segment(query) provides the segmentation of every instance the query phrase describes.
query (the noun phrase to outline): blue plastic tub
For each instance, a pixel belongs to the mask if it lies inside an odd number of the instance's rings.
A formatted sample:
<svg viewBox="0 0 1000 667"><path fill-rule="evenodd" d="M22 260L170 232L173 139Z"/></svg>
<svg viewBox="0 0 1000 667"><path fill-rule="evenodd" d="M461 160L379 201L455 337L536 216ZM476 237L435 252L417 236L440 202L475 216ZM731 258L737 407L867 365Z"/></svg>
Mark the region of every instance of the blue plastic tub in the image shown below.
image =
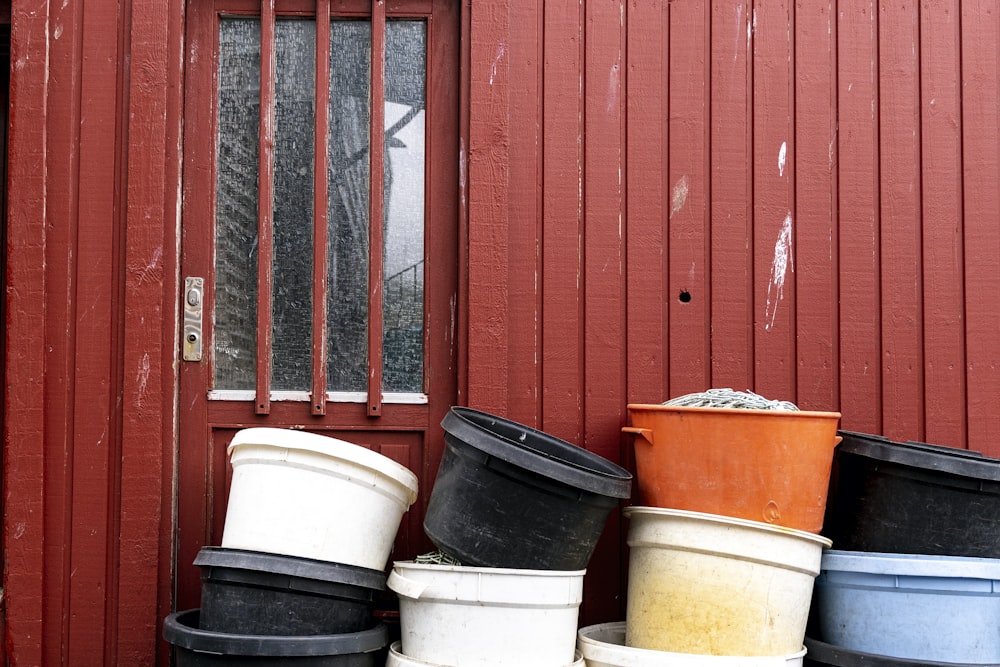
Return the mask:
<svg viewBox="0 0 1000 667"><path fill-rule="evenodd" d="M816 579L813 600L814 639L847 649L892 657L973 665L1000 663L1000 560L989 558L894 554L829 550L823 556L820 575Z"/></svg>

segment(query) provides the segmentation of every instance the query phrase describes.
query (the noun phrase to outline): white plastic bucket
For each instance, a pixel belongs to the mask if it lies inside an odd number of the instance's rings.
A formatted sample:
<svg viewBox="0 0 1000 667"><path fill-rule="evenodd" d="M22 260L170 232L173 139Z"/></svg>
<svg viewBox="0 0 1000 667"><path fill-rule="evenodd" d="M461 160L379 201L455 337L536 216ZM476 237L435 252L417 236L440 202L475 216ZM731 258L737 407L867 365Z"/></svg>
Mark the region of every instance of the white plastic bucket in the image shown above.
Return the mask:
<svg viewBox="0 0 1000 667"><path fill-rule="evenodd" d="M438 665L410 657L403 654L401 650L401 642L397 641L392 643L386 660L385 667L439 667ZM567 666L560 665L552 667L585 667L586 663L582 655L577 651L575 661Z"/></svg>
<svg viewBox="0 0 1000 667"><path fill-rule="evenodd" d="M831 546L829 539L807 532L764 523L689 511L632 506L624 511L630 519L628 542L630 547L628 597L626 612L626 646L643 649L722 656L781 656L796 653L803 645L814 582L819 570L823 547Z"/></svg>
<svg viewBox="0 0 1000 667"><path fill-rule="evenodd" d="M991 558L930 555L914 555L832 550L824 553L821 573L816 581L814 608L818 639L845 649L901 658L967 664L1000 663L1000 560Z"/></svg>
<svg viewBox="0 0 1000 667"><path fill-rule="evenodd" d="M361 446L318 434L275 428L250 428L237 432L228 447L233 474L221 546L312 558L380 570L385 568L403 515L417 498L417 478L410 470L385 456Z"/></svg>
<svg viewBox="0 0 1000 667"><path fill-rule="evenodd" d="M578 649L585 659L588 667L802 667L805 648L786 656L718 656L650 650L625 646L626 622L612 622L581 628L578 633Z"/></svg>
<svg viewBox="0 0 1000 667"><path fill-rule="evenodd" d="M401 653L414 659L434 664L467 667L550 667L574 663L579 606L582 601L584 570L564 571L452 566L401 561L395 563L386 585L399 596L401 640Z"/></svg>

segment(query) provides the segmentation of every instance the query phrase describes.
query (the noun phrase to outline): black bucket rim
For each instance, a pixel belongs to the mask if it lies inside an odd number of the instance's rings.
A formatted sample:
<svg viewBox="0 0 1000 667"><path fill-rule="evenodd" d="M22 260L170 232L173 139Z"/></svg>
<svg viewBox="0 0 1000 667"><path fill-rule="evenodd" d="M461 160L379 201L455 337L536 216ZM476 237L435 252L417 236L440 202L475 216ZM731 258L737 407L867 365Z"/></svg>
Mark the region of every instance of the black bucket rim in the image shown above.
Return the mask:
<svg viewBox="0 0 1000 667"><path fill-rule="evenodd" d="M1000 481L1000 459L986 457L980 452L921 442L911 441L903 442L891 440L883 436L843 430L838 430L838 434L843 438L837 449L838 455L853 455L921 470L987 481Z"/></svg>
<svg viewBox="0 0 1000 667"><path fill-rule="evenodd" d="M509 419L468 407L452 406L441 423L446 433L462 443L516 466L585 491L621 499L631 497L632 472L589 450L544 432ZM519 430L539 441L551 447L553 451L544 451L486 428L486 422L503 425L511 429ZM573 454L578 461L567 458L565 454Z"/></svg>
<svg viewBox="0 0 1000 667"><path fill-rule="evenodd" d="M324 584L340 584L381 591L386 589L386 574L382 571L351 564L266 552L211 546L201 547L193 563L201 568L221 568L274 575L282 575L305 581L315 581Z"/></svg>
<svg viewBox="0 0 1000 667"><path fill-rule="evenodd" d="M389 635L387 626L382 622L368 630L331 635L302 635L296 636L232 634L198 629L200 610L196 608L172 613L166 617L163 627L163 638L173 646L197 652L237 656L288 657L332 656L368 653L382 649L388 644Z"/></svg>
<svg viewBox="0 0 1000 667"><path fill-rule="evenodd" d="M806 660L821 661L826 665L834 665L838 667L956 667L962 663L931 661L927 661L874 654L833 645L805 636L804 643L807 649ZM982 663L974 667L1000 667L998 663Z"/></svg>

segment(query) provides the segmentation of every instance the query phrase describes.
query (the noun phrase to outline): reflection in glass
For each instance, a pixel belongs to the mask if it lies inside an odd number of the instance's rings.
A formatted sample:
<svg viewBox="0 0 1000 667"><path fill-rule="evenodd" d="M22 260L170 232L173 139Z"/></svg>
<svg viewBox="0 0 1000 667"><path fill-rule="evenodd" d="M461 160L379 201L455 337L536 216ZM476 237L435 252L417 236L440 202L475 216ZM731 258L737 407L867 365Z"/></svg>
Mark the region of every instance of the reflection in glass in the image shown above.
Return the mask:
<svg viewBox="0 0 1000 667"><path fill-rule="evenodd" d="M273 235L272 330L272 390L308 390L311 385L312 302L314 165L315 23L310 20L279 20L276 25L275 43L276 51Z"/></svg>
<svg viewBox="0 0 1000 667"><path fill-rule="evenodd" d="M257 192L260 53L260 20L227 18L220 22L219 36L217 132L216 235L214 361L214 389L252 389L255 385L256 354Z"/></svg>
<svg viewBox="0 0 1000 667"><path fill-rule="evenodd" d="M385 163L385 222L383 328L383 389L388 392L423 392L424 215L426 38L425 21L389 21L386 26L386 94L385 117L386 136Z"/></svg>
<svg viewBox="0 0 1000 667"><path fill-rule="evenodd" d="M368 303L369 157L368 151L370 127L369 99L370 81L370 22L337 20L331 22L330 95L329 105L330 129L328 140L329 198L328 348L327 382L329 391L363 391L367 389L368 346L367 341Z"/></svg>

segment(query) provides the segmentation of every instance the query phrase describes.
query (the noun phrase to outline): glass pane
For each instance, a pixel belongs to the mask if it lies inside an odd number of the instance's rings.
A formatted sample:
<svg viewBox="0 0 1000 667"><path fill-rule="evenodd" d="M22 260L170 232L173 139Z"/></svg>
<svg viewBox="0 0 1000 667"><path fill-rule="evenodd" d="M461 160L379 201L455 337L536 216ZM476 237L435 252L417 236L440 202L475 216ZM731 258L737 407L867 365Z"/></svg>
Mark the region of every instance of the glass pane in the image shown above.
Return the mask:
<svg viewBox="0 0 1000 667"><path fill-rule="evenodd" d="M256 353L257 191L260 52L260 20L226 18L220 22L218 68L216 234L214 361L214 389L253 389L255 385Z"/></svg>
<svg viewBox="0 0 1000 667"><path fill-rule="evenodd" d="M329 352L327 375L328 389L332 391L363 391L367 389L367 361L369 209L370 49L370 22L360 21L336 20L331 23L330 132L328 139L329 181L329 223L328 328Z"/></svg>
<svg viewBox="0 0 1000 667"><path fill-rule="evenodd" d="M315 22L308 20L279 20L276 25L275 118L273 236L272 390L308 390L311 386L312 304L314 166Z"/></svg>
<svg viewBox="0 0 1000 667"><path fill-rule="evenodd" d="M383 328L383 389L389 392L423 392L424 214L425 156L426 23L422 20L389 21L386 26L385 183L385 220Z"/></svg>

